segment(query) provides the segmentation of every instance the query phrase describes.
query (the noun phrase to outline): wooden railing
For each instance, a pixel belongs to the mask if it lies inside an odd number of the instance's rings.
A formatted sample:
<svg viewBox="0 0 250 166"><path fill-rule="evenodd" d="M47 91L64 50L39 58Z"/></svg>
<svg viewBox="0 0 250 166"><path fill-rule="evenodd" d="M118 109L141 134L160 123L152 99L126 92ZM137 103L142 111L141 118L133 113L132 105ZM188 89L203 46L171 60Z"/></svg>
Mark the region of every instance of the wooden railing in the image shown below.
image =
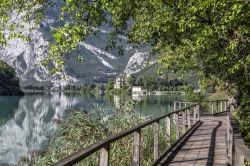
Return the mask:
<svg viewBox="0 0 250 166"><path fill-rule="evenodd" d="M238 126L236 122L233 118L232 115L233 110L234 112L234 107L231 103L227 109L227 137L228 161L229 165L238 166L243 166L246 161L249 165L250 163L250 149L245 145L240 133Z"/></svg>
<svg viewBox="0 0 250 166"><path fill-rule="evenodd" d="M220 113L225 112L228 105L228 100L224 99L222 100L218 100L204 101L200 101L198 102L202 104L206 103L207 110L209 110L209 113L213 115L215 114L219 114ZM182 108L187 106L191 104L193 104L196 102L188 101L174 101L174 110L182 109Z"/></svg>
<svg viewBox="0 0 250 166"><path fill-rule="evenodd" d="M121 132L110 136L107 138L99 141L70 156L63 159L55 164L57 166L66 166L75 164L81 161L97 151L100 151L100 166L108 166L110 161L109 160L109 155L110 157L109 151L110 145L114 142L129 135L134 134L133 156L133 160L132 162L134 166L139 166L141 162L140 158L141 130L147 126L154 125L153 130L154 130L153 157L155 162L160 156L159 152L160 136L159 132L160 126L160 120L164 120L166 131L166 140L169 146L171 146L171 129L174 125L176 131L176 135L175 137L177 142L181 139L180 134L180 130L179 128L181 124L187 131L191 130L199 121L200 111L200 105L197 103L194 104L189 106L185 108L175 111L169 113L154 119L145 122ZM175 142L173 145L174 146Z"/></svg>

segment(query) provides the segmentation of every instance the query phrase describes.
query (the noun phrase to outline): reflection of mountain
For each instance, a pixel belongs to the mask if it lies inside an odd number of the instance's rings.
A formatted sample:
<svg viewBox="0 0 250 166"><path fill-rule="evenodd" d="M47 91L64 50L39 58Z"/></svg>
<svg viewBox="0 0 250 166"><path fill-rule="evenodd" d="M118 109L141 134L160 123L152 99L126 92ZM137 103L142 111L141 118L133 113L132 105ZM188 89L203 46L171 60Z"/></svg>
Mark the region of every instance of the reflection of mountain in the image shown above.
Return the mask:
<svg viewBox="0 0 250 166"><path fill-rule="evenodd" d="M66 109L74 106L81 102L81 99L79 98L57 94L51 95L29 95L24 97L20 99L19 104L15 112L12 119L8 118L8 121L0 127L0 163L8 163L15 164L19 160L20 156L28 156L28 153L35 150L40 149L45 141L46 141L47 137L53 130L56 126L55 120L65 116L66 112L65 111ZM10 102L12 105L14 97L10 99L4 102ZM1 107L1 113L3 107ZM6 114L3 115L6 116Z"/></svg>

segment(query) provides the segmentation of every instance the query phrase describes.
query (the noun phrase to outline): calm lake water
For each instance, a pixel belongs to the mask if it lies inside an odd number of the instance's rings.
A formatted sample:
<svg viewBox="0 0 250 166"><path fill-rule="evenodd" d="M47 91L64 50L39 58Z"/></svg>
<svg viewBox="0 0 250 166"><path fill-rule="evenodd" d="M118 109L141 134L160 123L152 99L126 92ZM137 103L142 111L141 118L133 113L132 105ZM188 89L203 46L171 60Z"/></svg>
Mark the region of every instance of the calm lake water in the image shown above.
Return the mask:
<svg viewBox="0 0 250 166"><path fill-rule="evenodd" d="M28 94L23 97L6 97L0 96L0 165L5 163L12 164L16 164L22 156L27 157L34 151L43 150L49 137L57 127L57 121L66 118L72 110L89 112L101 107L106 111L117 111L122 110L127 106L128 102L136 101L135 111L136 111L146 116L155 117L159 116L172 110L173 108L173 101L183 98L180 96L171 95L167 96L148 96L140 97L118 96L111 96L88 94L81 95L77 94L53 93L45 93L41 94Z"/></svg>

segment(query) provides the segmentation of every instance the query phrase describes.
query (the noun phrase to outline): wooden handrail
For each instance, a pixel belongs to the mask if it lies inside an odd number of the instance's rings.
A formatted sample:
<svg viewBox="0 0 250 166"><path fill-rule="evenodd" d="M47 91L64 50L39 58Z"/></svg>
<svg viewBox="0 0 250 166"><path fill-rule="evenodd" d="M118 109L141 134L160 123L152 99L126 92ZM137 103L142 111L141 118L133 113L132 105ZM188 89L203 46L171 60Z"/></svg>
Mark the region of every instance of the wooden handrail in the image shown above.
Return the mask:
<svg viewBox="0 0 250 166"><path fill-rule="evenodd" d="M244 165L245 161L249 163L250 163L250 150L245 144L243 140L240 132L236 121L233 118L232 113L234 109L234 108L233 104L229 104L231 105L226 109L228 110L227 119L227 133L228 157L229 161L228 161L230 165L234 165L239 166Z"/></svg>
<svg viewBox="0 0 250 166"><path fill-rule="evenodd" d="M207 100L199 101L199 103L210 103L211 107L211 113L212 115L224 112L224 110L225 112L228 105L228 100L226 99L221 99L219 100ZM180 109L183 104L186 108L187 104L193 103L197 103L198 102L186 101L174 101L174 110L177 110L177 106Z"/></svg>
<svg viewBox="0 0 250 166"><path fill-rule="evenodd" d="M75 164L81 161L95 152L99 150L101 150L100 159L100 165L105 166L107 166L109 162L109 152L109 148L111 143L129 135L133 133L134 133L134 151L133 164L139 166L140 164L140 137L141 137L140 133L141 129L142 129L152 124L154 124L154 159L155 161L159 156L159 124L160 120L166 118L167 122L166 125L167 130L170 129L167 125L171 123L172 122L168 122L168 121L172 121L172 116L170 115L175 115L176 135L177 139L179 136L179 122L178 124L179 118L179 114L183 112L189 112L188 114L185 114L181 115L186 117L185 121L188 121L188 127L191 127L190 122L190 113L193 107L194 115L194 123L193 121L194 125L196 120L197 122L199 118L199 105L200 104L196 103L195 104L179 110L171 112L156 118L147 121L137 125L136 126L110 136L105 139L103 139L83 149L72 155L61 160L54 164L56 166L67 166ZM166 133L167 140L170 140L170 131L167 131L167 135Z"/></svg>

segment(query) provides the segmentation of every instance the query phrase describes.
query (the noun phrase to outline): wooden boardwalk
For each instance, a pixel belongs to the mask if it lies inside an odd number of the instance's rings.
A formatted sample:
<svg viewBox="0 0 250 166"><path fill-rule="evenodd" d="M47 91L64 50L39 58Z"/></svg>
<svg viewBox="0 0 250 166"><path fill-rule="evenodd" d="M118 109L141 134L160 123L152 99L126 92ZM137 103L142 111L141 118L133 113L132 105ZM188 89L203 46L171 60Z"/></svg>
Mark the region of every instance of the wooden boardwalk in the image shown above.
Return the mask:
<svg viewBox="0 0 250 166"><path fill-rule="evenodd" d="M207 166L213 165L224 166L228 165L227 148L226 125L227 121L226 116L201 116L201 122L197 129L187 137L161 161L159 165L182 166L187 166L191 165L200 166L204 165Z"/></svg>
<svg viewBox="0 0 250 166"><path fill-rule="evenodd" d="M208 116L204 114L200 117L200 103L197 102L192 105L187 106L188 103L182 102L179 106L179 110L176 110L176 101L174 111L153 119L149 120L103 139L61 160L54 164L56 166L70 166L80 162L84 162L83 160L99 150L100 155L99 158L100 166L108 166L113 164L109 161L110 151L110 145L116 141L132 134L134 135L133 152L133 157L131 163L134 166L141 166L141 145L142 139L141 130L149 126L153 126L153 151L152 156L155 161L151 164L154 166L225 166L242 166L246 161L250 163L250 151L244 144L244 142L239 133L236 123L232 118L232 112L235 108L231 103L229 106L227 100L216 100L214 101L203 101L210 105L212 115ZM169 146L162 154L159 153L160 141L160 133L162 126L166 131L165 138ZM171 142L172 136L177 139ZM161 120L165 125L160 125ZM185 108L180 108L184 104ZM171 132L175 130L175 134Z"/></svg>

